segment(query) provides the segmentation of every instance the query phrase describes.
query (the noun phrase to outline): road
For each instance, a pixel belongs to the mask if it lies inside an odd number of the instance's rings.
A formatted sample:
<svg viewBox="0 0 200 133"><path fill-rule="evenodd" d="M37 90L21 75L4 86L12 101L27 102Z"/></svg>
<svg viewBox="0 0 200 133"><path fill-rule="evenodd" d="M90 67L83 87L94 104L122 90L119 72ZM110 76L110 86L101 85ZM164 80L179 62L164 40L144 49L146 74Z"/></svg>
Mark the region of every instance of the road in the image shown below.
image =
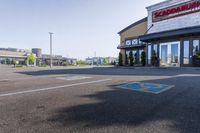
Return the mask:
<svg viewBox="0 0 200 133"><path fill-rule="evenodd" d="M0 133L75 133L123 133L184 133L195 133L200 132L200 69L183 69L135 68L100 68L67 68L57 69L20 68L16 69L12 68L0 68ZM176 86L168 90L158 94L154 94L119 88L118 86L134 82L141 82L165 84Z"/></svg>

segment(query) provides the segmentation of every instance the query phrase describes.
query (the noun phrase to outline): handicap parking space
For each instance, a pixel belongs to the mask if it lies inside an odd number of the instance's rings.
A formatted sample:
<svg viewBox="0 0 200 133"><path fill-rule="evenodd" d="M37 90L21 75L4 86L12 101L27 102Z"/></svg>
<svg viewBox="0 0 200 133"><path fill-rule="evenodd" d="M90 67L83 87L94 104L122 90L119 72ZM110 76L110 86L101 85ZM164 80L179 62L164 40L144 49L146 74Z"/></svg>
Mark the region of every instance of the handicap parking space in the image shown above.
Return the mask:
<svg viewBox="0 0 200 133"><path fill-rule="evenodd" d="M130 90L142 92L155 94L159 94L163 92L173 88L174 87L176 86L172 85L167 85L163 84L151 83L138 82L134 82L132 83L124 84L117 87L124 89L128 89Z"/></svg>

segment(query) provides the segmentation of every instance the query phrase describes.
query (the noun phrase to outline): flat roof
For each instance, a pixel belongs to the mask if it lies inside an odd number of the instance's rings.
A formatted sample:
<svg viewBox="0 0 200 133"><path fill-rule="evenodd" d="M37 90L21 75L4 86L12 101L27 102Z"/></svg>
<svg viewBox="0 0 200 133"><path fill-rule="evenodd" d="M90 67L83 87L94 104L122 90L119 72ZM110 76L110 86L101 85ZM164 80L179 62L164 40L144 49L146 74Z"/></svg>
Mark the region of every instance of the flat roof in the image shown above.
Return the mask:
<svg viewBox="0 0 200 133"><path fill-rule="evenodd" d="M146 9L151 8L155 6L157 6L164 3L171 1L174 1L172 0L167 0L160 2L149 6L147 7L146 8Z"/></svg>
<svg viewBox="0 0 200 133"><path fill-rule="evenodd" d="M0 55L0 58L27 58L27 56L14 55Z"/></svg>
<svg viewBox="0 0 200 133"><path fill-rule="evenodd" d="M137 25L146 21L147 21L147 17L144 18L130 25L119 32L117 33L120 34L133 27Z"/></svg>

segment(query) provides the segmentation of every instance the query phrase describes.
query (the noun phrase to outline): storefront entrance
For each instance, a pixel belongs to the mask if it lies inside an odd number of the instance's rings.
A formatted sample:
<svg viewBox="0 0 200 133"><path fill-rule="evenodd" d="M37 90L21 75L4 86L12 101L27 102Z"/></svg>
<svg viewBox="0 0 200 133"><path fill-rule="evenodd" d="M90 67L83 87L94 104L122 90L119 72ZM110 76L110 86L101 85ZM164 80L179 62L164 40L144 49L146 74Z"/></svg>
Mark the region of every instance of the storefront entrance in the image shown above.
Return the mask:
<svg viewBox="0 0 200 133"><path fill-rule="evenodd" d="M180 43L179 41L177 42L161 43L160 46L160 66L173 67L180 67Z"/></svg>

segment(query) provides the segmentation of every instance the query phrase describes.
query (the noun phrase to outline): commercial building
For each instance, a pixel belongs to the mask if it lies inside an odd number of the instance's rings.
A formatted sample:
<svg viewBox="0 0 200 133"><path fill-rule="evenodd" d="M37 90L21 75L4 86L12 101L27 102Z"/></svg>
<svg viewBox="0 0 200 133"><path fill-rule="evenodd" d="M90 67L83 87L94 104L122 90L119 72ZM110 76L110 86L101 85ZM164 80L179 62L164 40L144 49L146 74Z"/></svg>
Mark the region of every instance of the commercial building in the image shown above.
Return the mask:
<svg viewBox="0 0 200 133"><path fill-rule="evenodd" d="M7 64L9 65L14 63L14 61L19 65L29 65L27 61L28 56L29 56L32 52L36 59L34 63L34 65L36 65L38 66L42 64L46 64L49 65L50 63L50 55L46 54L42 54L42 49L38 48L34 48L31 50L22 49L12 48L0 48L0 64ZM64 57L61 55L52 55L53 65L57 66L70 65L75 65L77 60L78 59Z"/></svg>
<svg viewBox="0 0 200 133"><path fill-rule="evenodd" d="M123 63L124 65L128 65L128 59L130 51L132 51L135 65L140 65L141 63L141 53L145 50L146 44L140 41L140 36L145 34L147 31L147 17L146 17L134 23L122 30L118 33L120 36L120 46L119 44L118 48L122 54L123 59Z"/></svg>
<svg viewBox="0 0 200 133"><path fill-rule="evenodd" d="M58 66L71 65L76 65L77 59L73 58L62 57L62 55L52 55L52 62L54 66ZM45 64L50 65L51 56L47 54L42 54L42 57L37 59L40 60L42 64Z"/></svg>
<svg viewBox="0 0 200 133"><path fill-rule="evenodd" d="M31 53L31 51L29 50L24 49L8 48L0 48L0 64L13 64L14 61L16 64L23 65L28 65L27 59L28 57ZM35 63L34 64L35 66Z"/></svg>
<svg viewBox="0 0 200 133"><path fill-rule="evenodd" d="M146 45L147 65L155 64L155 58L158 66L177 67L192 66L193 64L194 56L200 53L200 0L166 0L166 1L147 7L148 16L147 19L147 29L145 33L139 37L140 41L147 44ZM137 30L134 31L137 32Z"/></svg>
<svg viewBox="0 0 200 133"><path fill-rule="evenodd" d="M117 61L117 58L111 57L95 57L89 58L89 57L85 59L86 63L89 65L115 65Z"/></svg>

